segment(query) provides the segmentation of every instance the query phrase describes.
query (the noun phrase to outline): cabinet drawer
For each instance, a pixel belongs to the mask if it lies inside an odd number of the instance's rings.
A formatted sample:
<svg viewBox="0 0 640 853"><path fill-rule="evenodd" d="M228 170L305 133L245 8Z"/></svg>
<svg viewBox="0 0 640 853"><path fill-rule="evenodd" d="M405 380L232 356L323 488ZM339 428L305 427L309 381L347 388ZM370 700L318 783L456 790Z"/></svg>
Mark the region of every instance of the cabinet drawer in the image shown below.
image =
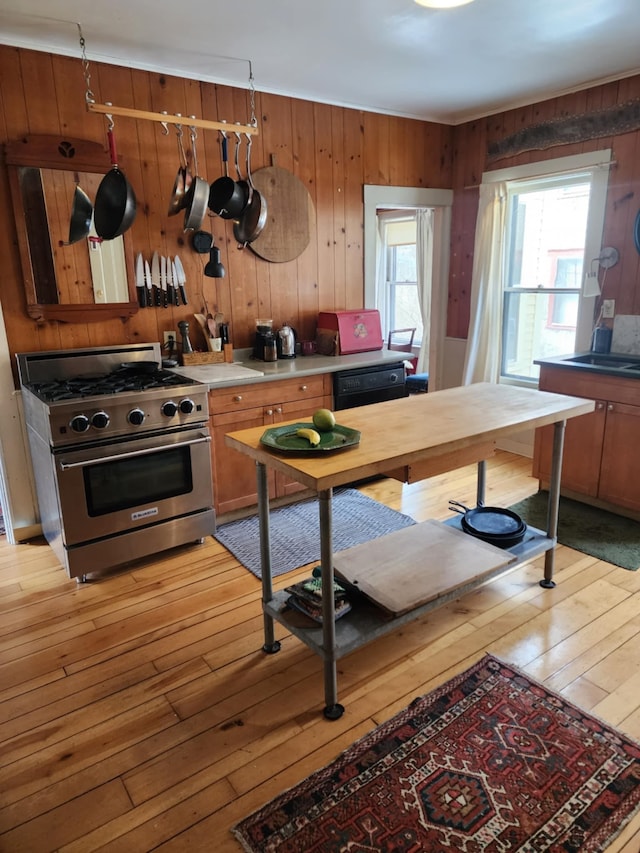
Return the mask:
<svg viewBox="0 0 640 853"><path fill-rule="evenodd" d="M548 368L542 368L540 377L539 386L540 390L593 399L606 400L633 405L640 405L640 378L636 379L582 372L574 369Z"/></svg>
<svg viewBox="0 0 640 853"><path fill-rule="evenodd" d="M259 406L265 406L296 401L300 403L307 398L311 399L331 393L331 379L329 375L321 374L297 379L283 380L230 387L209 392L209 408L212 415L219 413L232 411Z"/></svg>

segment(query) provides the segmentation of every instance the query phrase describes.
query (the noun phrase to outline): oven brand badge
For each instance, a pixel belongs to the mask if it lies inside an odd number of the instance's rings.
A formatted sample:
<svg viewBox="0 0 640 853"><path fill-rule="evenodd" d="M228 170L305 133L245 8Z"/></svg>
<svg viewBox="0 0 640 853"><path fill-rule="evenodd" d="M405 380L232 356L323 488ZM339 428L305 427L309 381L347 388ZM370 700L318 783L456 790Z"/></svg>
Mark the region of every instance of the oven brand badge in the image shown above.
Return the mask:
<svg viewBox="0 0 640 853"><path fill-rule="evenodd" d="M133 513L131 516L132 521L135 521L158 515L159 511L158 507L153 507L137 512Z"/></svg>

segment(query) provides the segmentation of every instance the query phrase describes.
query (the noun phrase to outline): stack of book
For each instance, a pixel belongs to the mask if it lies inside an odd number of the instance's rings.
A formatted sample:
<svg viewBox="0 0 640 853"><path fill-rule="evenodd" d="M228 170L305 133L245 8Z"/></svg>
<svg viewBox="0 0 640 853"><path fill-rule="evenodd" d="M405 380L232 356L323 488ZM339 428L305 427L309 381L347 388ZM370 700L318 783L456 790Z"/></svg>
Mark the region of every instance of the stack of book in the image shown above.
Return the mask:
<svg viewBox="0 0 640 853"><path fill-rule="evenodd" d="M287 603L290 607L306 615L316 622L321 624L323 620L322 613L322 581L320 577L310 577L284 589L290 594ZM345 589L338 583L334 581L333 589L334 597L335 619L339 618L351 610L351 604L348 599Z"/></svg>

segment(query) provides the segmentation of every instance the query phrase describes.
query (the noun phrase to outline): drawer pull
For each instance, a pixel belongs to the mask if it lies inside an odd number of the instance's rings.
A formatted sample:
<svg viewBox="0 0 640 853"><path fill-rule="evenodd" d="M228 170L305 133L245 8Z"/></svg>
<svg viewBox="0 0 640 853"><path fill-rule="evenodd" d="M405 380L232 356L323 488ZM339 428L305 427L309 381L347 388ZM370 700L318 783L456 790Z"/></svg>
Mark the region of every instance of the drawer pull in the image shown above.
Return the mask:
<svg viewBox="0 0 640 853"><path fill-rule="evenodd" d="M283 410L282 411L282 407L278 406L276 409L276 413L281 414Z"/></svg>
<svg viewBox="0 0 640 853"><path fill-rule="evenodd" d="M242 396L240 395L236 395L232 398L234 402L238 402L242 401Z"/></svg>
<svg viewBox="0 0 640 853"><path fill-rule="evenodd" d="M265 413L268 417L269 416L273 415L273 409L267 409Z"/></svg>
<svg viewBox="0 0 640 853"><path fill-rule="evenodd" d="M301 385L300 387L300 391L304 391L303 392L308 390L308 386L306 385Z"/></svg>
<svg viewBox="0 0 640 853"><path fill-rule="evenodd" d="M614 405L611 403L609 403L607 407L607 410L610 412L614 411Z"/></svg>

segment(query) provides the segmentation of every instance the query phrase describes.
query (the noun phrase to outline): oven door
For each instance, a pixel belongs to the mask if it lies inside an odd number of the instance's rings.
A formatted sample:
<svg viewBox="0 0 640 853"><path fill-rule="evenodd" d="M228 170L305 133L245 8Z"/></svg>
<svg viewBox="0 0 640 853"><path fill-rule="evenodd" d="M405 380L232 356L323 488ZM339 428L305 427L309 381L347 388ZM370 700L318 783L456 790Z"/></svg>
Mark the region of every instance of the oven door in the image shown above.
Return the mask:
<svg viewBox="0 0 640 853"><path fill-rule="evenodd" d="M53 453L60 506L63 542L67 547L91 540L147 526L213 507L213 497L209 429L203 426L168 433Z"/></svg>

